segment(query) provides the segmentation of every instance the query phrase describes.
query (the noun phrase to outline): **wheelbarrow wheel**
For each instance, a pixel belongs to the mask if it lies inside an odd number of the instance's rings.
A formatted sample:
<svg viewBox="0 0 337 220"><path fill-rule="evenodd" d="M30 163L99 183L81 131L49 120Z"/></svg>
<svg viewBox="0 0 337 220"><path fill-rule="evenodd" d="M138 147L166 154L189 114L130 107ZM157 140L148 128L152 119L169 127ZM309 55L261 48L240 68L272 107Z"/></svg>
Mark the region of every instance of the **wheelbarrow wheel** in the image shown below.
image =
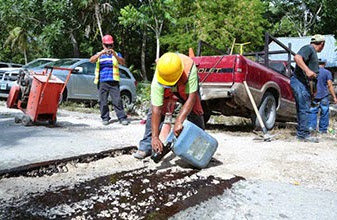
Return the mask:
<svg viewBox="0 0 337 220"><path fill-rule="evenodd" d="M22 123L24 126L28 126L31 122L31 120L29 116L25 115L22 117Z"/></svg>
<svg viewBox="0 0 337 220"><path fill-rule="evenodd" d="M20 123L21 122L21 118L19 116L15 116L14 121L16 123Z"/></svg>
<svg viewBox="0 0 337 220"><path fill-rule="evenodd" d="M53 128L56 124L56 120L57 121L55 117L55 120L50 120L48 121L49 125L53 126Z"/></svg>

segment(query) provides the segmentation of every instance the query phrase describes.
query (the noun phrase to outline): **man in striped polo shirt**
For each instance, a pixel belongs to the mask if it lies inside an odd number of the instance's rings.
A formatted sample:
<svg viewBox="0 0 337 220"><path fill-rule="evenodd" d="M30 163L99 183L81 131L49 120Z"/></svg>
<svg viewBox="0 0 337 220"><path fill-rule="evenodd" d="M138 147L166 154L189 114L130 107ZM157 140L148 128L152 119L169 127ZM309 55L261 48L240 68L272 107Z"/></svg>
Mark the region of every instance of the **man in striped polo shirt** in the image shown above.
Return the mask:
<svg viewBox="0 0 337 220"><path fill-rule="evenodd" d="M112 101L113 106L119 121L123 125L128 125L129 122L123 108L122 102L120 96L120 87L119 83L120 79L119 70L119 64L125 65L125 61L121 54L114 51L113 46L114 41L112 35L105 35L102 40L103 44L103 50L94 55L90 58L90 62L94 63L96 62L95 78L94 83L98 85L99 94L99 98L101 117L103 121L103 125L108 125L110 118L109 114L108 97L110 93Z"/></svg>

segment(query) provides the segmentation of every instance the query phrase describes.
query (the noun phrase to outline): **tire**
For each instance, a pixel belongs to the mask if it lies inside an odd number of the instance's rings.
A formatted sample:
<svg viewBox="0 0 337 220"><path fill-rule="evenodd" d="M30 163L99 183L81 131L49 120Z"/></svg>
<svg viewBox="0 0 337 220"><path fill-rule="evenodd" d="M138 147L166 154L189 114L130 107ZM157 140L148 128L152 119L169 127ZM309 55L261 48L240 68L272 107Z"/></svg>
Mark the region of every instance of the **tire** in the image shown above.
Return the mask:
<svg viewBox="0 0 337 220"><path fill-rule="evenodd" d="M20 123L21 122L21 118L19 116L15 116L14 121L16 123Z"/></svg>
<svg viewBox="0 0 337 220"><path fill-rule="evenodd" d="M266 92L263 97L261 104L259 108L259 112L266 128L267 130L271 130L274 127L276 119L276 100L272 93L268 92ZM252 118L253 125L255 129L261 129L261 127L257 118L255 114L254 115Z"/></svg>
<svg viewBox="0 0 337 220"><path fill-rule="evenodd" d="M59 100L59 104L58 102L59 105L67 100L67 88L65 88L65 89L62 94L61 93Z"/></svg>
<svg viewBox="0 0 337 220"><path fill-rule="evenodd" d="M127 91L122 91L120 94L121 99L122 103L124 109L128 108L130 106L132 102L131 94Z"/></svg>
<svg viewBox="0 0 337 220"><path fill-rule="evenodd" d="M28 126L31 122L31 118L27 115L24 115L22 118L22 123L24 126Z"/></svg>
<svg viewBox="0 0 337 220"><path fill-rule="evenodd" d="M56 125L57 120L55 117L55 120L48 120L49 125L53 127Z"/></svg>

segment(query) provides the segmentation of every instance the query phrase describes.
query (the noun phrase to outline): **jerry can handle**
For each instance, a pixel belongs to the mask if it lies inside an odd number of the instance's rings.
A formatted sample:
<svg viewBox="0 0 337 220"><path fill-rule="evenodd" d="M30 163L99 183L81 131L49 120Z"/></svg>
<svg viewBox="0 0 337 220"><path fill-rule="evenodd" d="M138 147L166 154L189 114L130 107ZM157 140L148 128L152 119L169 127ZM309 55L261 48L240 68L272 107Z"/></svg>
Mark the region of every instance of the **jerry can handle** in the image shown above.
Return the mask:
<svg viewBox="0 0 337 220"><path fill-rule="evenodd" d="M174 144L177 140L177 138L174 134L173 129L171 129L171 130L167 138L168 139L166 139L164 144L166 145L167 143L171 143L172 148Z"/></svg>

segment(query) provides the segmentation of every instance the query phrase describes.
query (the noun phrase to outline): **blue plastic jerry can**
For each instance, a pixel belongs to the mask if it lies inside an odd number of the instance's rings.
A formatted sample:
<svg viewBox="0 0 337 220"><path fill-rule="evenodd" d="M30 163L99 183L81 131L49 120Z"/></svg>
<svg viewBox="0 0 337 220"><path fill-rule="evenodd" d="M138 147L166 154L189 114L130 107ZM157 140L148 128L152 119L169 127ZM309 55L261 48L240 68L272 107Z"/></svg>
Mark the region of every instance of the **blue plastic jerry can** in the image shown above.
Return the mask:
<svg viewBox="0 0 337 220"><path fill-rule="evenodd" d="M188 163L198 168L204 168L208 165L218 146L217 140L200 128L191 122L186 119L183 124L183 129L180 135L179 135L177 139L174 135L173 131L171 131L166 141L167 142L172 142L172 149L174 153Z"/></svg>

